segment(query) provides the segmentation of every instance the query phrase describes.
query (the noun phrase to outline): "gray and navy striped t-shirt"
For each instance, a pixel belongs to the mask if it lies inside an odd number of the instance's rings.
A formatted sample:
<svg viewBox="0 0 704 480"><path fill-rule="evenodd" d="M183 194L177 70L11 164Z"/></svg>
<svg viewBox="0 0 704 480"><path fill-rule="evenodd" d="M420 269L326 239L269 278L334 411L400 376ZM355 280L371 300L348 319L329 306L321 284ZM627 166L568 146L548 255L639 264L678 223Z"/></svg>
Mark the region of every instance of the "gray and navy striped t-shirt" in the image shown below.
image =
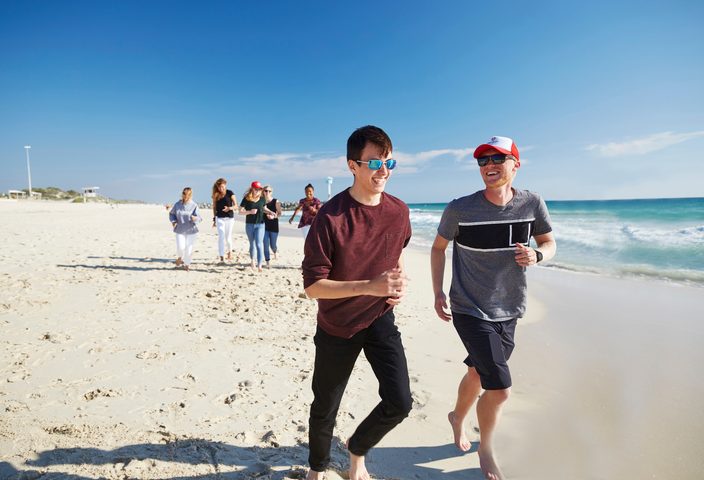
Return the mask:
<svg viewBox="0 0 704 480"><path fill-rule="evenodd" d="M525 190L514 189L514 198L506 206L497 206L487 200L482 191L451 201L446 208L438 228L438 234L449 241L453 241L453 270L450 301L452 311L492 321L502 321L523 317L526 305L526 270L515 262L515 243L528 245L531 236L546 234L552 231L549 214L545 203L539 195Z"/></svg>

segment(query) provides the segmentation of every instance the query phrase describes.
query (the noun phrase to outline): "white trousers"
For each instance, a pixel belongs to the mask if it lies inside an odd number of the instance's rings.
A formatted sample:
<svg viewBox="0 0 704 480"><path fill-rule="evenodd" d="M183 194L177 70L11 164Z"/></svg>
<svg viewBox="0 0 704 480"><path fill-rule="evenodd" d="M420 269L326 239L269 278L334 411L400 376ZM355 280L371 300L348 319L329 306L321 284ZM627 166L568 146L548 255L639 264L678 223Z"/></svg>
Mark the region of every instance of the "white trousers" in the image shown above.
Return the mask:
<svg viewBox="0 0 704 480"><path fill-rule="evenodd" d="M185 265L190 265L191 263L194 246L197 234L181 234L177 233L176 237L177 257L182 258Z"/></svg>
<svg viewBox="0 0 704 480"><path fill-rule="evenodd" d="M233 251L232 240L232 235L234 223L234 218L224 217L226 218L216 217L216 223L218 235L218 249L220 257L224 257L225 253Z"/></svg>

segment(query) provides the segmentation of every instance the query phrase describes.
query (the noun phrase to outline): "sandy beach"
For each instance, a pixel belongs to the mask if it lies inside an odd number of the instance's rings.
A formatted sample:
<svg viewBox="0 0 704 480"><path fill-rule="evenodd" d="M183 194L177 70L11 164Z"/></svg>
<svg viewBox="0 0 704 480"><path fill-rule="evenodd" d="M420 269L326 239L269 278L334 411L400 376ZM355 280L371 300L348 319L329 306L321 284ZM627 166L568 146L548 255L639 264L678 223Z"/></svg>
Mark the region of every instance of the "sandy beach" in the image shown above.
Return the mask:
<svg viewBox="0 0 704 480"><path fill-rule="evenodd" d="M303 242L296 229L283 220L279 259L261 274L249 270L248 246L241 218L235 228L236 261L218 264L216 231L203 221L190 273L174 269L175 242L163 205L115 205L1 201L0 206L1 237L0 272L0 478L93 479L189 479L222 478L296 479L305 477L308 408L310 404L316 303L304 296L300 271ZM511 479L699 479L704 471L702 452L704 380L698 369L704 362L703 288L651 280L623 279L536 268L530 270L528 316L519 323L517 348L510 362L515 383L495 441L504 473ZM366 463L376 479L479 479L476 423L470 426L474 448L465 454L455 448L446 415L454 404L457 383L464 372L464 350L452 326L437 319L432 308L428 251L406 248L405 260L411 282L406 300L396 311L408 358L414 402L412 414L371 452ZM342 443L378 400L376 382L367 362L360 356L340 408L330 479L344 478L348 455Z"/></svg>

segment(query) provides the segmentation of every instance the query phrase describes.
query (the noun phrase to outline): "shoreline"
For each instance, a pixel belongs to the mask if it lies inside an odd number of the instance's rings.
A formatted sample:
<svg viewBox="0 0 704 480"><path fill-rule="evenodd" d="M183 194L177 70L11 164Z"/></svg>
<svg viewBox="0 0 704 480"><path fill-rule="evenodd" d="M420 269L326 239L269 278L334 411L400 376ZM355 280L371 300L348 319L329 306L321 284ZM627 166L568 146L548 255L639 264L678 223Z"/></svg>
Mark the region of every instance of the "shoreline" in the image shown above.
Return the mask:
<svg viewBox="0 0 704 480"><path fill-rule="evenodd" d="M7 248L0 252L0 344L0 477L54 475L75 478L209 478L214 475L278 479L299 478L305 464L316 303L303 295L301 273L302 237L286 219L281 222L280 259L259 275L250 271L243 225L235 227L236 263L217 264L217 236L207 220L202 223L191 272L173 269L174 242L164 207L132 205L30 206L0 203L0 219L6 226ZM694 400L704 395L704 383L694 369L704 361L701 289L658 281L614 278L537 268L529 270L529 305L517 331L517 348L510 362L515 384L496 438L499 459L508 478L695 478L704 468L697 441L704 432L704 417ZM472 451L464 455L454 447L446 415L452 407L465 353L453 327L434 316L427 250L407 248L404 256L410 281L408 295L396 312L408 359L414 403L412 414L371 451L366 463L376 479L479 479L476 420L468 421ZM343 442L377 401L375 378L361 355L340 407L332 467L342 471L348 462ZM449 287L450 261L446 263L445 287Z"/></svg>

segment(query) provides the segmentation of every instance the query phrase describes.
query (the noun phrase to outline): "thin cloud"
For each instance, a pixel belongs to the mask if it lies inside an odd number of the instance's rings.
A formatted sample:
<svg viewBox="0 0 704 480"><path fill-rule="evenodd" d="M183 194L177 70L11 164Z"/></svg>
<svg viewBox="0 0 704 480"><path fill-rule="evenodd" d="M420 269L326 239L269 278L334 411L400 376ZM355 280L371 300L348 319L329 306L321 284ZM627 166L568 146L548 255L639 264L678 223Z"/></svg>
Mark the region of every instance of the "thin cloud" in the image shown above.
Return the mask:
<svg viewBox="0 0 704 480"><path fill-rule="evenodd" d="M441 161L446 158L452 161L457 162L464 160L472 154L473 149L437 149L428 151L414 153L396 152L392 156L398 160L398 173L402 174L406 173L410 174L419 172L428 164L435 161Z"/></svg>
<svg viewBox="0 0 704 480"><path fill-rule="evenodd" d="M194 169L184 169L161 173L141 175L142 178L161 179L193 175L218 177L225 174L250 179L266 179L266 181L291 180L305 180L319 178L345 176L349 174L345 155L337 155L328 152L294 153L262 153L246 157L242 157L230 163L206 163ZM398 160L398 166L394 174L410 174L419 172L429 163L446 159L453 161L460 161L472 156L472 149L438 149L414 153L394 152L393 157Z"/></svg>
<svg viewBox="0 0 704 480"><path fill-rule="evenodd" d="M628 155L641 155L664 149L669 147L692 139L704 137L704 130L686 133L664 132L651 135L646 137L618 143L614 142L603 144L593 144L586 147L587 151L596 151L600 156L610 157Z"/></svg>

